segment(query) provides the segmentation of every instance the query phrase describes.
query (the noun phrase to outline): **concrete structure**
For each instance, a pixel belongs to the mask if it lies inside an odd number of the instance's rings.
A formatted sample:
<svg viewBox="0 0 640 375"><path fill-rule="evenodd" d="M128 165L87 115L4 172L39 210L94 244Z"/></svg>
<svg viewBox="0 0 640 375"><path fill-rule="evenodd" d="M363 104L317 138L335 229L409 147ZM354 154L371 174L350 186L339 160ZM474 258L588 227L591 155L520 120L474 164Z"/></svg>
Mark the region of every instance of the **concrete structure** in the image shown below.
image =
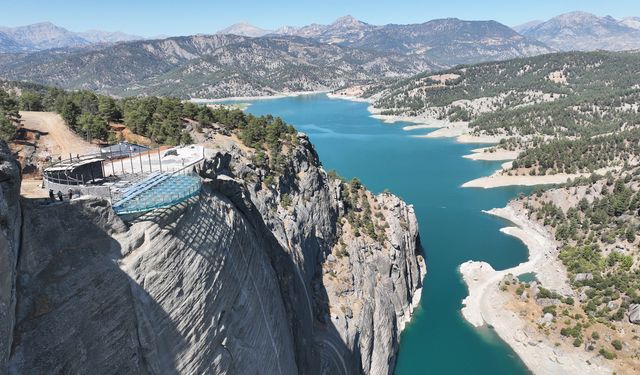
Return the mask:
<svg viewBox="0 0 640 375"><path fill-rule="evenodd" d="M48 181L70 185L83 185L90 182L93 183L104 178L104 174L103 163L104 159L91 156L85 159L79 158L77 159L73 158L68 161L63 161L44 170L44 180Z"/></svg>
<svg viewBox="0 0 640 375"><path fill-rule="evenodd" d="M111 202L116 213L121 214L139 213L173 205L195 196L201 188L200 178L193 171L204 158L205 150L200 146L191 146L177 147L161 151L159 149L153 150L124 142L111 148L102 149L100 155L87 155L74 157L61 161L46 169L43 174L44 188L55 193L60 192L66 196L70 191L73 197L88 195L106 198ZM108 152L113 157L106 157ZM126 151L126 157L122 157Z"/></svg>
<svg viewBox="0 0 640 375"><path fill-rule="evenodd" d="M114 145L102 148L100 151L103 157L107 159L114 159L128 157L132 155L136 155L142 152L146 152L152 150L148 147L144 146L127 142L121 142Z"/></svg>

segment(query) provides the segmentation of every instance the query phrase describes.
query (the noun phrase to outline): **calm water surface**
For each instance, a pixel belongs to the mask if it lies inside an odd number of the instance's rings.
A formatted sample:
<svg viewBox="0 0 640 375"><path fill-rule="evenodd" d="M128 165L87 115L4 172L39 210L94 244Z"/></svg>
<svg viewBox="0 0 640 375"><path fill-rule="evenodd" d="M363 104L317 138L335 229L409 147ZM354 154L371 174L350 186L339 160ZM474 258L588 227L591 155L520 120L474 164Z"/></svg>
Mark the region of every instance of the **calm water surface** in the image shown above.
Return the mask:
<svg viewBox="0 0 640 375"><path fill-rule="evenodd" d="M481 260L489 262L496 269L508 268L525 260L528 252L522 243L499 232L506 223L500 219L483 214L481 210L505 206L507 202L521 192L529 193L528 188L464 189L459 186L469 180L489 174L499 167L500 162L480 162L461 158L479 145L461 145L452 140L416 138L411 135L425 134L428 130L408 132L401 130L407 124L397 123L392 125L370 118L365 104L329 99L324 95L309 96L252 102L247 111L256 114L274 114L282 117L310 136L326 169L334 169L345 178L358 177L371 191L380 192L387 188L414 206L419 221L421 238L427 262L427 274L420 307L402 335L396 375L421 374L506 374L513 375L530 373L513 351L489 328L475 329L465 322L460 312L461 302L467 292L457 269L460 264L468 260Z"/></svg>

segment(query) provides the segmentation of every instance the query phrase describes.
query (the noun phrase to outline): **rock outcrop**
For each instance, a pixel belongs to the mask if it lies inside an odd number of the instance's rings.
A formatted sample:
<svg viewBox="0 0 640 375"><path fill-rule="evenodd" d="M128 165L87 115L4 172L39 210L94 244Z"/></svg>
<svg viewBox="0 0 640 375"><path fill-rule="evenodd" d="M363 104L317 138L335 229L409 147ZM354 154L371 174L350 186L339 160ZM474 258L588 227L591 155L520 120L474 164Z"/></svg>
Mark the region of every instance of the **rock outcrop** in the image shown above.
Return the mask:
<svg viewBox="0 0 640 375"><path fill-rule="evenodd" d="M21 178L19 165L11 155L10 151L5 143L0 140L0 372L2 374L11 351L13 326L15 319L15 310L16 296L15 292L16 272L16 265L18 257L21 224L22 220L19 199Z"/></svg>
<svg viewBox="0 0 640 375"><path fill-rule="evenodd" d="M640 324L640 304L634 304L629 307L629 321L632 323L636 324Z"/></svg>
<svg viewBox="0 0 640 375"><path fill-rule="evenodd" d="M232 144L220 149L217 157L203 164L204 185L201 195L183 204L123 222L104 200L84 199L46 205L25 201L10 213L11 218L0 220L1 234L12 232L10 251L0 246L0 256L13 253L12 282L0 279L11 298L0 306L12 323L2 327L0 373L37 373L332 374L390 374L393 370L400 331L408 321L424 276L417 224L412 208L390 193L375 197L368 192L360 193L374 204L378 221L386 223L383 236L354 235L345 217L348 207L340 181L327 176L306 136L300 136L298 145L289 151L280 173L268 179L268 170L251 164L251 151ZM18 204L17 189L10 198L3 189L0 204Z"/></svg>

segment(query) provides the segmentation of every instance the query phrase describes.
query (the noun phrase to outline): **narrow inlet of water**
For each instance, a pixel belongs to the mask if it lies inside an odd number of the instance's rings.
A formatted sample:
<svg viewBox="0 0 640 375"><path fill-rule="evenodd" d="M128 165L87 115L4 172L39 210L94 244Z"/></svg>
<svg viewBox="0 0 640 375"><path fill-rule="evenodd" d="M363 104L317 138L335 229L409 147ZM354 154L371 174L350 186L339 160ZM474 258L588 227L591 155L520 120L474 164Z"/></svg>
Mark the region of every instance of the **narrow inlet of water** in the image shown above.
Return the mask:
<svg viewBox="0 0 640 375"><path fill-rule="evenodd" d="M459 265L468 260L488 261L495 269L508 268L526 260L528 252L525 246L516 239L498 232L507 222L485 214L481 210L504 206L521 192L529 193L531 188L517 187L490 189L466 189L459 187L466 181L490 174L501 166L499 162L472 161L461 157L480 145L463 145L449 139L431 139L415 137L429 130L403 131L403 123L387 124L368 116L367 104L330 99L323 95L307 96L250 102L247 111L256 115L271 114L281 117L309 136L317 150L324 167L328 170L334 169L345 178L358 177L371 191L378 192L388 189L415 207L428 269L420 307L402 335L399 355L395 375L432 374L506 374L513 375L530 373L517 356L490 328L476 329L467 324L460 312L462 300L468 293L458 271Z"/></svg>

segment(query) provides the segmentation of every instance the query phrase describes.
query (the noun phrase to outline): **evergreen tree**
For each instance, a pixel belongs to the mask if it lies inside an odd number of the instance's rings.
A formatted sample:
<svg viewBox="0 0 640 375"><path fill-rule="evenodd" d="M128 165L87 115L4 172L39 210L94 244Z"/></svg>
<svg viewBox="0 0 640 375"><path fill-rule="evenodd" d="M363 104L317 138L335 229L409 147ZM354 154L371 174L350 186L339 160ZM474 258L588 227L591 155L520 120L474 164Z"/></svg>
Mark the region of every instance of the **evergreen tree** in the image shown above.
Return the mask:
<svg viewBox="0 0 640 375"><path fill-rule="evenodd" d="M33 91L23 91L20 97L20 109L28 111L43 111L42 95L40 93Z"/></svg>
<svg viewBox="0 0 640 375"><path fill-rule="evenodd" d="M98 100L98 112L99 114L105 122L113 122L117 121L121 119L122 115L119 110L114 99L110 97L106 96L100 96Z"/></svg>
<svg viewBox="0 0 640 375"><path fill-rule="evenodd" d="M67 124L70 127L75 130L77 129L77 119L81 112L79 107L71 100L66 100L62 105L61 109L60 114Z"/></svg>

